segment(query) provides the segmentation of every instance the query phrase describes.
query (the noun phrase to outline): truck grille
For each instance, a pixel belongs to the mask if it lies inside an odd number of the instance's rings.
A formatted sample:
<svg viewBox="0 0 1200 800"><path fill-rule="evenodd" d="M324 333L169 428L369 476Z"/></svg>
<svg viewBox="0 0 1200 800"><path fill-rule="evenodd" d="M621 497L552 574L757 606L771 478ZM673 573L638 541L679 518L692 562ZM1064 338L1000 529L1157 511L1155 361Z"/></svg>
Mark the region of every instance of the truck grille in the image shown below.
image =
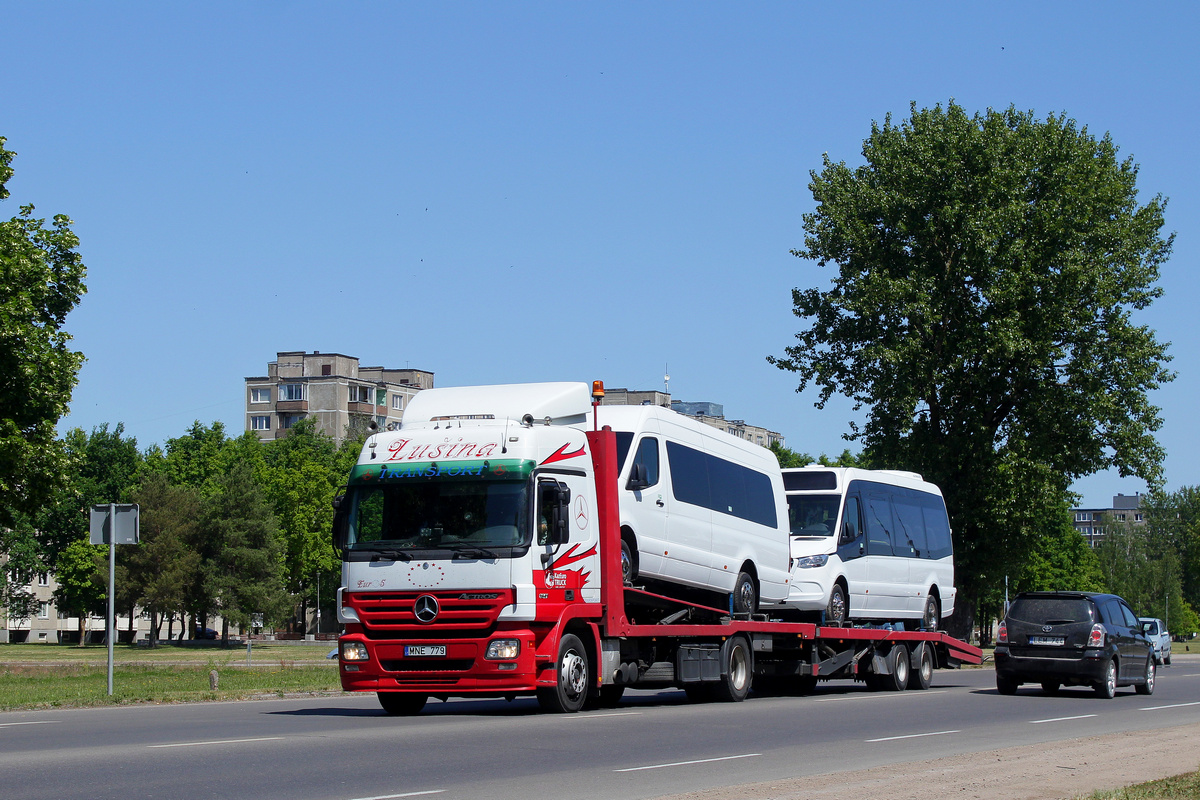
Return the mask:
<svg viewBox="0 0 1200 800"><path fill-rule="evenodd" d="M494 629L500 612L515 601L513 589L500 590L460 590L346 593L342 597L347 606L356 610L368 638L378 640L419 638L424 639L464 639L485 636ZM413 610L417 599L426 595L436 598L439 608L437 616L432 622L424 623L417 619Z"/></svg>

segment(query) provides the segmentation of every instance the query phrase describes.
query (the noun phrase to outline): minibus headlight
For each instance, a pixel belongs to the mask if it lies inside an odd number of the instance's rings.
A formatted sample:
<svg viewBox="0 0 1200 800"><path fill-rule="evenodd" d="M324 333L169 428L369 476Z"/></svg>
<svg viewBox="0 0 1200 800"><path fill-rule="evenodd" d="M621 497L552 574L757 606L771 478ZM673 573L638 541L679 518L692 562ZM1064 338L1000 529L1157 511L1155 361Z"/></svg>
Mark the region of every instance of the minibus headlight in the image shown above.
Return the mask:
<svg viewBox="0 0 1200 800"><path fill-rule="evenodd" d="M516 639L498 639L490 641L486 653L485 658L489 660L508 660L517 658L520 650L520 642Z"/></svg>
<svg viewBox="0 0 1200 800"><path fill-rule="evenodd" d="M342 659L345 661L364 661L369 660L369 655L365 644L358 642L344 642L342 645Z"/></svg>
<svg viewBox="0 0 1200 800"><path fill-rule="evenodd" d="M828 561L828 555L823 554L797 558L794 566L798 568L811 568L824 567Z"/></svg>

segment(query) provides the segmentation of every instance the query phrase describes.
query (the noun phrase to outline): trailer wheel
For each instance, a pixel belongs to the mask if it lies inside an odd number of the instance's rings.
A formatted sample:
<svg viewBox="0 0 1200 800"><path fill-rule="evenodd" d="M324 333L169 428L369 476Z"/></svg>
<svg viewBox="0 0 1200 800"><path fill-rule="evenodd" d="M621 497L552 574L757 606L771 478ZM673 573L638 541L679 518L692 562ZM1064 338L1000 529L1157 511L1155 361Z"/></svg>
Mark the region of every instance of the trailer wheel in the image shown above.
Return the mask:
<svg viewBox="0 0 1200 800"><path fill-rule="evenodd" d="M752 679L752 655L747 640L741 636L735 636L727 640L722 649L722 677L714 687L715 699L724 702L742 702L750 691Z"/></svg>
<svg viewBox="0 0 1200 800"><path fill-rule="evenodd" d="M892 671L890 676L884 678L885 686L891 690L904 691L908 685L910 670L909 651L903 643L894 643L888 657Z"/></svg>
<svg viewBox="0 0 1200 800"><path fill-rule="evenodd" d="M744 570L738 573L733 592L733 612L738 613L755 614L758 609L758 593L754 578Z"/></svg>
<svg viewBox="0 0 1200 800"><path fill-rule="evenodd" d="M590 686L590 667L585 649L578 637L573 634L566 634L560 639L556 671L557 679L555 687L537 688L537 698L543 710L553 713L574 713L582 708L588 697Z"/></svg>
<svg viewBox="0 0 1200 800"><path fill-rule="evenodd" d="M410 716L419 713L427 703L427 695L423 694L399 692L381 692L377 693L378 700L386 714L396 716Z"/></svg>
<svg viewBox="0 0 1200 800"><path fill-rule="evenodd" d="M934 659L932 649L927 643L922 642L919 646L919 650L916 660L916 670L914 674L916 681L915 688L922 690L928 689L932 683L934 668Z"/></svg>

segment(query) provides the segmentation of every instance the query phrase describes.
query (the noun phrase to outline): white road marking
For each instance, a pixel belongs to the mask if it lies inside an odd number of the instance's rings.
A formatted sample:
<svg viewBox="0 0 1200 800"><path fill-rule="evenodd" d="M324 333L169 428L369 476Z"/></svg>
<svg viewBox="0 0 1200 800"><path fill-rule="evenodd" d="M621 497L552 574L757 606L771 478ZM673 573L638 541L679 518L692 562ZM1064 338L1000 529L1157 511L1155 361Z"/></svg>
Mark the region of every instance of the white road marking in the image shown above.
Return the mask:
<svg viewBox="0 0 1200 800"><path fill-rule="evenodd" d="M594 713L590 714L577 714L564 718L570 720L591 719L613 717L642 715L643 712L631 712Z"/></svg>
<svg viewBox="0 0 1200 800"><path fill-rule="evenodd" d="M1095 714L1088 714L1086 715L1073 716L1036 720L1030 721L1030 724L1039 724L1044 723L1066 721L1089 718L1099 716Z"/></svg>
<svg viewBox="0 0 1200 800"><path fill-rule="evenodd" d="M864 740L868 743L874 743L898 740L959 733L959 729L943 731L905 735L872 739Z"/></svg>
<svg viewBox="0 0 1200 800"><path fill-rule="evenodd" d="M755 753L739 755L668 763L630 768L617 769L613 772L628 772L648 770L715 762L740 759L760 756L763 754Z"/></svg>
<svg viewBox="0 0 1200 800"><path fill-rule="evenodd" d="M0 723L0 727L7 727L23 725L52 724L60 722L62 720L45 720L43 721L32 721L24 722L4 723Z"/></svg>
<svg viewBox="0 0 1200 800"><path fill-rule="evenodd" d="M259 738L252 738L225 740L218 740L198 742L192 742L152 745L147 745L147 749L199 746L230 744L277 740L281 740L285 737L263 737Z"/></svg>
<svg viewBox="0 0 1200 800"><path fill-rule="evenodd" d="M1152 707L1146 707L1139 709L1143 711L1147 711L1186 707L1200 705L1200 701L1196 702L1192 702L1175 704Z"/></svg>
<svg viewBox="0 0 1200 800"><path fill-rule="evenodd" d="M832 697L813 698L811 702L826 702L855 701L868 700L875 697L880 697L879 693L864 694ZM931 690L912 692L897 693L892 695L894 697L921 697L945 693L949 690Z"/></svg>
<svg viewBox="0 0 1200 800"><path fill-rule="evenodd" d="M437 790L428 790L404 793L352 799L355 800L394 800L397 798L403 798L429 795L446 792L442 789Z"/></svg>

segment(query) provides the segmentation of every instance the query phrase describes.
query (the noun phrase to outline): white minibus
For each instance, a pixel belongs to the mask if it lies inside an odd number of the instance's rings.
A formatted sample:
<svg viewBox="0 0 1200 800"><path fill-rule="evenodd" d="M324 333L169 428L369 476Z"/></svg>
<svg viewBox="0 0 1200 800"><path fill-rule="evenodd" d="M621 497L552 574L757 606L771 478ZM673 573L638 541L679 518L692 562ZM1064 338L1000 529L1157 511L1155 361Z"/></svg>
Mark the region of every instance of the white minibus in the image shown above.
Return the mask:
<svg viewBox="0 0 1200 800"><path fill-rule="evenodd" d="M951 529L940 488L912 472L812 466L783 470L791 534L792 578L787 606L806 612L823 612L824 624L841 625L850 620L877 621L915 621L907 627L938 630L941 619L953 613L955 597Z"/></svg>
<svg viewBox="0 0 1200 800"><path fill-rule="evenodd" d="M789 537L781 470L773 452L661 406L600 406L599 421L617 433L623 574L627 582L651 580L683 585L723 595L735 612L755 613L761 604L780 604L788 597Z"/></svg>

